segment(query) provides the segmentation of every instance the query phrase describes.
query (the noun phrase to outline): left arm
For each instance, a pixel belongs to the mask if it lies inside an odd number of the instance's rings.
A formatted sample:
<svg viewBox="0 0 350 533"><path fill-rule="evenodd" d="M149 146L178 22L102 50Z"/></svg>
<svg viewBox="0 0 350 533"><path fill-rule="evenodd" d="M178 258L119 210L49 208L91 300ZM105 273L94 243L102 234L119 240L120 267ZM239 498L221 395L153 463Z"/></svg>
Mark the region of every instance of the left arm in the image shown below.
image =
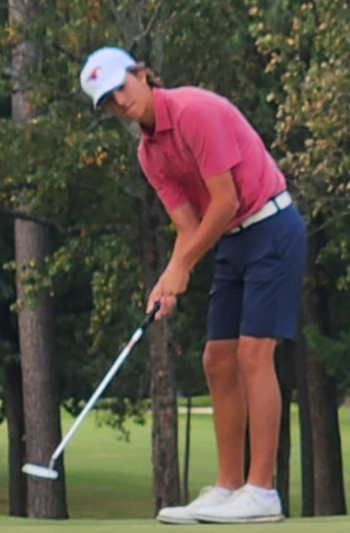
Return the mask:
<svg viewBox="0 0 350 533"><path fill-rule="evenodd" d="M221 236L227 228L239 207L239 203L235 187L232 178L231 172L228 170L205 180L211 199L208 208L202 220L190 238L181 249L177 250L176 258L170 262L162 277L162 294L169 296L176 295L186 291L189 274L192 269L202 257L215 243ZM173 221L175 228L177 225L176 214L174 214Z"/></svg>

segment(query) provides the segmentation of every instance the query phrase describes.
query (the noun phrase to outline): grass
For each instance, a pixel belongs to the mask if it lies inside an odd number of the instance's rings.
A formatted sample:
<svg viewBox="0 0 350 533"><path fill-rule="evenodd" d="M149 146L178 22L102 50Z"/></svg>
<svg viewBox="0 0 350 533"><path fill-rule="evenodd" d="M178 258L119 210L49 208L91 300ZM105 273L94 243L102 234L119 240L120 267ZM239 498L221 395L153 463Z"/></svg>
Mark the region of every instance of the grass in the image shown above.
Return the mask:
<svg viewBox="0 0 350 533"><path fill-rule="evenodd" d="M126 526L128 532L138 531L147 533L155 528L160 531L167 526L153 523L152 516L151 422L149 417L145 426L138 426L130 423L128 427L131 431L131 443L119 441L115 432L111 428L99 427L96 423L96 415L92 414L84 422L68 446L65 457L69 508L70 517L75 520L67 522L40 522L0 517L0 530L15 533L37 531L58 533L64 525L65 533L75 532L106 533L123 531ZM211 416L203 415L193 415L192 428L192 453L190 471L190 491L193 498L203 486L213 483L216 469L216 458ZM293 408L292 416L291 499L291 513L294 518L300 516L300 471L299 434L297 420L297 409ZM340 411L344 467L348 508L350 510L350 408L342 407ZM334 533L350 531L350 522L348 517L340 518L302 520L302 528L306 533L317 525L317 533L328 532L331 527ZM0 428L0 512L3 516L7 511L6 430L4 423ZM286 533L297 531L301 526L300 520L293 520L274 527ZM182 465L184 443L184 415L179 417L180 461ZM219 527L221 532L232 531L232 526L204 526L196 526L196 533L212 531ZM259 527L259 533L265 533L272 527L261 525L245 526L245 533L254 533ZM71 425L72 419L65 415L63 419L64 432ZM181 532L186 533L191 529L181 525ZM108 522L117 518L118 522ZM337 524L337 530L333 526L333 522Z"/></svg>
<svg viewBox="0 0 350 533"><path fill-rule="evenodd" d="M211 406L211 400L209 395L202 395L204 396L199 396L192 398L191 403L192 407L207 407ZM183 397L179 398L178 399L178 406L181 407L186 407L187 405L187 399Z"/></svg>
<svg viewBox="0 0 350 533"><path fill-rule="evenodd" d="M321 533L329 533L330 529L334 533L349 533L350 521L349 517L332 517L330 518L322 518L289 520L279 524L248 524L240 526L228 525L219 525L171 526L159 524L152 520L129 520L107 521L86 521L86 520L63 522L11 519L5 518L1 520L1 533L63 533L107 533L163 533L171 531L171 533L231 533L241 528L242 533L271 533L271 529L275 533Z"/></svg>

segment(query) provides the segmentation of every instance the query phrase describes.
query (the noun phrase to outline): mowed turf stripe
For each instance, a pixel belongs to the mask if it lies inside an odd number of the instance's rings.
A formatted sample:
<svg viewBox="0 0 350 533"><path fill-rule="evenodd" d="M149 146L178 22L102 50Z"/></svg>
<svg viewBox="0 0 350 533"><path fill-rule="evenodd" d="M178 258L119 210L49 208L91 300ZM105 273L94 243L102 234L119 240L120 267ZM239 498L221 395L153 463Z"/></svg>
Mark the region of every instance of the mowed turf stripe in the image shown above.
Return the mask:
<svg viewBox="0 0 350 533"><path fill-rule="evenodd" d="M239 531L245 533L350 533L350 516L346 517L333 517L305 519L292 519L276 524L252 524L232 525L226 524L220 525L206 524L177 526L160 524L153 520L115 520L111 521L97 520L41 521L35 520L13 519L6 517L0 517L0 527L1 533L139 533L162 533L166 532L171 533L231 533Z"/></svg>
<svg viewBox="0 0 350 533"><path fill-rule="evenodd" d="M147 416L145 426L136 425L129 421L126 427L131 431L131 439L130 443L117 440L118 433L109 427L100 427L96 422L100 422L100 414L92 413L84 423L67 450L65 456L69 515L76 520L101 520L137 519L144 520L152 518L153 510L151 451L151 418ZM216 473L216 455L211 415L194 415L191 423L190 494L191 498L195 498L203 487L214 482ZM291 416L292 446L291 455L290 510L293 518L299 517L301 512L300 445L300 438L297 407L293 405ZM345 485L347 507L350 511L350 406L339 409L341 424ZM8 440L6 432L6 423L0 424L0 512L5 514L8 508L7 465L6 457ZM182 414L179 418L179 457L183 457L185 430L185 419ZM73 419L65 413L63 419L65 432L71 426Z"/></svg>

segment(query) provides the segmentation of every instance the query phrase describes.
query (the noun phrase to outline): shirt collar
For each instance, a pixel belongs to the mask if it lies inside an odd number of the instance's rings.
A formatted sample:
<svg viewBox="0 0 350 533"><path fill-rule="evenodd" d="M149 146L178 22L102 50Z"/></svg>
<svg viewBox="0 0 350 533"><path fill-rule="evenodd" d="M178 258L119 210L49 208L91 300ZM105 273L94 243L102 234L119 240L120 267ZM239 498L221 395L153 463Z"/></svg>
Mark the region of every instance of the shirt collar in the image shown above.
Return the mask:
<svg viewBox="0 0 350 533"><path fill-rule="evenodd" d="M150 138L154 138L158 133L171 130L173 128L168 108L167 107L166 90L158 88L153 88L152 93L155 121L155 129L152 135L148 131L141 127L142 133Z"/></svg>

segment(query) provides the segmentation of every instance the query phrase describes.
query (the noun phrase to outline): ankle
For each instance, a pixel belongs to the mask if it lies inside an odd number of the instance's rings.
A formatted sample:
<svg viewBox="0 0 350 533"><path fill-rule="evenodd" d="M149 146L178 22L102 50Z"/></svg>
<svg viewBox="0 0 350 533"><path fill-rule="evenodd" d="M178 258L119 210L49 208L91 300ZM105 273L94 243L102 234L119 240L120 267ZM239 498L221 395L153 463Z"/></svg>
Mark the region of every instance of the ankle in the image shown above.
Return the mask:
<svg viewBox="0 0 350 533"><path fill-rule="evenodd" d="M244 482L230 482L222 481L218 480L215 486L229 491L232 492L241 488L244 484Z"/></svg>
<svg viewBox="0 0 350 533"><path fill-rule="evenodd" d="M232 489L229 489L225 487L219 486L221 485L216 485L215 488L218 492L220 494L223 496L230 496L228 495L232 494Z"/></svg>
<svg viewBox="0 0 350 533"><path fill-rule="evenodd" d="M275 496L276 495L276 491L275 489L270 487L270 488L261 487L250 483L247 483L245 486L248 488L258 496L261 498L270 498Z"/></svg>
<svg viewBox="0 0 350 533"><path fill-rule="evenodd" d="M255 487L267 490L272 490L274 487L271 479L265 478L261 479L261 477L259 480L259 476L256 478L251 479L251 476L247 479L245 484L251 486L251 487Z"/></svg>

